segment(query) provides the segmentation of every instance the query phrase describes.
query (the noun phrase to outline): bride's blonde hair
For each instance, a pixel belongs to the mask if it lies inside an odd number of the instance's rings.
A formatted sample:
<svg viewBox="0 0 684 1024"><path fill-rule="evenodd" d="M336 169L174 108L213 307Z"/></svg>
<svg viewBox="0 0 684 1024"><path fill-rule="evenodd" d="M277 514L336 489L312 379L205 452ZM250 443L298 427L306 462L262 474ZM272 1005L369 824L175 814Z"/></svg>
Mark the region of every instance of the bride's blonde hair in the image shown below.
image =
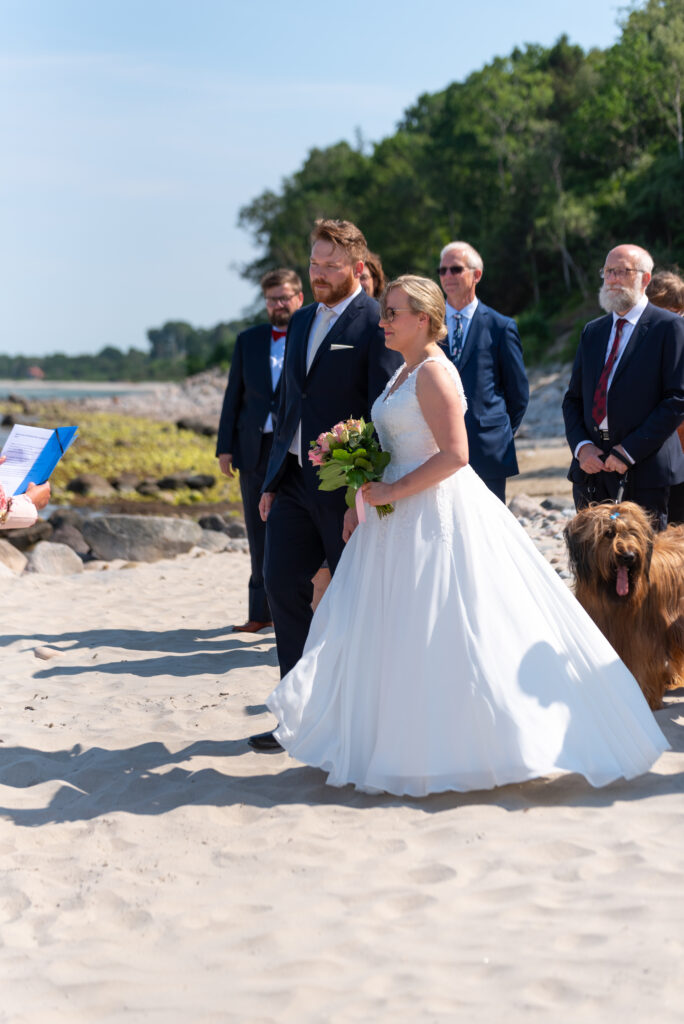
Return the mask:
<svg viewBox="0 0 684 1024"><path fill-rule="evenodd" d="M398 288L402 290L407 298L410 309L415 313L425 313L429 319L429 336L431 340L438 341L446 337L448 333L445 323L446 308L443 294L439 286L429 279L414 275L407 274L390 281L386 286L381 299L381 308L384 316L386 309L386 297L391 289Z"/></svg>

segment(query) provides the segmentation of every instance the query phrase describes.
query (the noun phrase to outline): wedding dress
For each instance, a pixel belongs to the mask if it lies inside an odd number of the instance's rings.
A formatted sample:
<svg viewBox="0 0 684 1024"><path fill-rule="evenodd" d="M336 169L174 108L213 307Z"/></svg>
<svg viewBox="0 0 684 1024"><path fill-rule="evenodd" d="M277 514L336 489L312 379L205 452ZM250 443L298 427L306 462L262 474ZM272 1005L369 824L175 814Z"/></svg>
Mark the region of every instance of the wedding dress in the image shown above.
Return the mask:
<svg viewBox="0 0 684 1024"><path fill-rule="evenodd" d="M417 796L439 791L484 789L556 773L580 772L595 787L645 772L668 746L633 676L503 503L493 495L468 465L434 487L397 501L394 512L381 520L371 506L347 544L332 581L313 618L303 656L266 701L280 723L274 735L293 758L328 772L328 784ZM410 472L438 451L414 391L422 362L395 391L399 369L372 407L372 417L382 445L393 456L383 478L389 483ZM443 363L465 400L457 371L445 357L429 357Z"/></svg>

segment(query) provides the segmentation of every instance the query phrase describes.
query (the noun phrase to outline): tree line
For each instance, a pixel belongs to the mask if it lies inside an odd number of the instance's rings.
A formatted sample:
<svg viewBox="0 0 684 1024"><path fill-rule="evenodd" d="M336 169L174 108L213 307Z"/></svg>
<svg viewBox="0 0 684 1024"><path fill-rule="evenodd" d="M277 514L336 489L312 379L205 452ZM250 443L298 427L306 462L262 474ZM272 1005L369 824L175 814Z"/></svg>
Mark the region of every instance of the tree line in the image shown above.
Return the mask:
<svg viewBox="0 0 684 1024"><path fill-rule="evenodd" d="M282 182L280 191L266 191L241 210L240 221L261 248L262 256L243 269L245 277L256 282L265 270L276 265L294 266L306 280L309 229L315 217L345 217L362 227L371 249L379 252L390 277L409 271L434 277L441 247L450 240L466 239L484 255L485 273L479 292L484 301L519 319L524 342L538 358L551 340L555 318L571 309L592 305L600 284L597 272L609 247L626 240L649 248L658 264L671 266L684 257L684 135L682 127L684 64L684 0L649 0L623 16L619 41L609 49L586 52L563 36L549 49L536 44L517 49L437 93L422 95L404 115L395 133L370 148L345 142L311 151L300 169Z"/></svg>

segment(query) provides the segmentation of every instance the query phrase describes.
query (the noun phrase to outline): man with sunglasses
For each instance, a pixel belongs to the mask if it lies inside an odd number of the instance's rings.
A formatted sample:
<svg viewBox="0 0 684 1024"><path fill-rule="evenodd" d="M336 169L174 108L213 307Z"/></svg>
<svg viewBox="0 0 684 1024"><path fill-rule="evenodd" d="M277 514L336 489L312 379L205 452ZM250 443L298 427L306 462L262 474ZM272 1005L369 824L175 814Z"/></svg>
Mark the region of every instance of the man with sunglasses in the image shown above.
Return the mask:
<svg viewBox="0 0 684 1024"><path fill-rule="evenodd" d="M652 514L657 528L666 527L671 486L684 481L684 456L676 431L684 419L684 321L674 313L651 304L646 294L654 263L649 253L637 245L623 244L611 249L600 272L599 303L607 315L589 322L583 330L563 406L566 435L573 457L569 474L578 510L593 501L616 500L621 480L625 480L624 498L636 502Z"/></svg>
<svg viewBox="0 0 684 1024"><path fill-rule="evenodd" d="M240 333L237 338L221 415L216 451L221 472L232 477L235 469L239 469L243 508L251 559L251 573L248 591L248 619L244 624L233 626L234 631L255 632L271 624L271 616L266 595L263 574L265 527L259 512L260 495L271 450L279 383L283 363L287 328L292 314L303 305L303 292L301 279L292 269L280 268L266 273L260 281L269 323L258 325Z"/></svg>
<svg viewBox="0 0 684 1024"><path fill-rule="evenodd" d="M448 337L441 346L459 371L468 403L465 420L468 437L470 464L492 492L505 502L506 478L518 474L514 435L521 422L529 401L529 386L523 360L521 341L514 321L480 302L476 296L476 288L483 275L483 261L478 252L467 242L455 241L445 246L440 255L439 277L446 299L446 318Z"/></svg>

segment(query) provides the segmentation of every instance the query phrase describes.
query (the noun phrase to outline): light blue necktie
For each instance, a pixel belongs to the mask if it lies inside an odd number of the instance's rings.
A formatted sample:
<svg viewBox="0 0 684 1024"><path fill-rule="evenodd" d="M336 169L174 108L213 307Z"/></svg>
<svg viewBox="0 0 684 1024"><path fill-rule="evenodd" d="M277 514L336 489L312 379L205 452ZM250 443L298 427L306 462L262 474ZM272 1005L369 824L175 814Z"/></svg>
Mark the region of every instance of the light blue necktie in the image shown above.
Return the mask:
<svg viewBox="0 0 684 1024"><path fill-rule="evenodd" d="M464 334L462 318L460 313L453 314L454 326L451 337L450 346L450 354L454 364L458 364L462 352L464 340Z"/></svg>

